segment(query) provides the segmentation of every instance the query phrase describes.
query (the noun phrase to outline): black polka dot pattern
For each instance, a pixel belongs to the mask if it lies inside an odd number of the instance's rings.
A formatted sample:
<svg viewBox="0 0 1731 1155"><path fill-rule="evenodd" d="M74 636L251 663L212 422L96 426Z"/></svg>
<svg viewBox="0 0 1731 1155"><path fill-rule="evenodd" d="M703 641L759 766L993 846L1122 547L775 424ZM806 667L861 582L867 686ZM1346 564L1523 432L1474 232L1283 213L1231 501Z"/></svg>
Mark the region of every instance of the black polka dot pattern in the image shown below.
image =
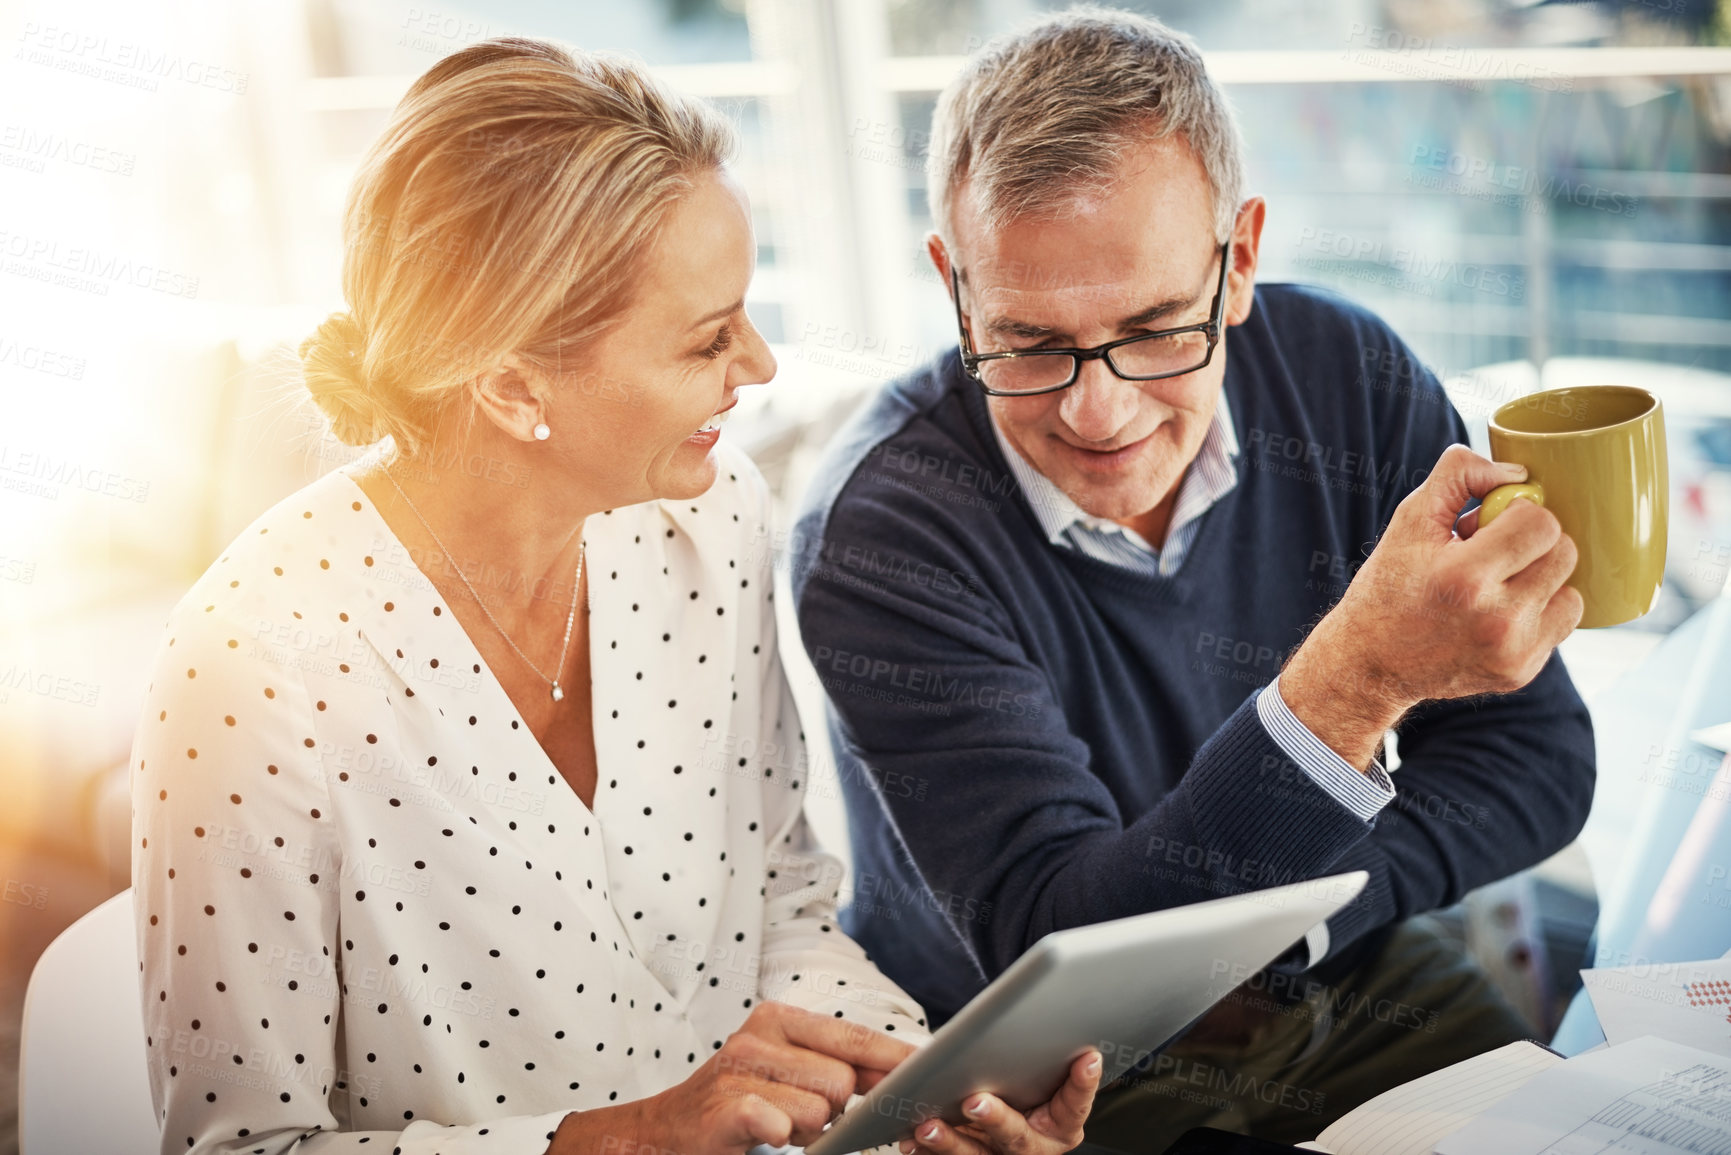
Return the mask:
<svg viewBox="0 0 1731 1155"><path fill-rule="evenodd" d="M175 609L156 663L132 757L133 873L151 1085L166 1150L342 1130L378 1149L542 1152L565 1112L641 1098L684 1080L764 999L780 999L915 1039L925 1034L919 1006L881 975L835 924L840 864L814 844L802 814L806 749L776 650L768 492L752 464L724 441L720 479L702 498L620 508L586 522L594 726L599 774L592 810L565 783L453 615L359 486L336 470L273 507L231 544Z"/></svg>

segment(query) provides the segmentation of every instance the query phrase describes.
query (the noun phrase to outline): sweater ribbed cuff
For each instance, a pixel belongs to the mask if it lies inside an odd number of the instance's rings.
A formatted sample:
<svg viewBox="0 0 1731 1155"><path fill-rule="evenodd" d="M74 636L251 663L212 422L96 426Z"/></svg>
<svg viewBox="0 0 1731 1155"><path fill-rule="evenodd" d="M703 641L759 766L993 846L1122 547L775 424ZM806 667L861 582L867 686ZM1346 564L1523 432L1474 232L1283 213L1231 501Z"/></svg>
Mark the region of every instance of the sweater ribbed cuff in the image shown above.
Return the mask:
<svg viewBox="0 0 1731 1155"><path fill-rule="evenodd" d="M1196 829L1208 850L1241 862L1254 858L1257 876L1246 889L1258 889L1322 876L1339 857L1368 834L1372 827L1331 796L1274 741L1260 720L1256 705L1257 693L1251 693L1200 750L1184 777L1183 787L1190 796Z"/></svg>

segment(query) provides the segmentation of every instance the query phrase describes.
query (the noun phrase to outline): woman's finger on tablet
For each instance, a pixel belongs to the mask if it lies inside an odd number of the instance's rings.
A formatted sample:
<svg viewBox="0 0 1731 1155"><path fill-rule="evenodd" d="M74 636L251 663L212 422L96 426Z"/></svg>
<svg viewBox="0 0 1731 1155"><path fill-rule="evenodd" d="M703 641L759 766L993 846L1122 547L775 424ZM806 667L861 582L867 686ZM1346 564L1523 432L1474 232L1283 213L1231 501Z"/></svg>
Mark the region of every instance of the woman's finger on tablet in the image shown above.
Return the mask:
<svg viewBox="0 0 1731 1155"><path fill-rule="evenodd" d="M834 1114L831 1104L821 1095L781 1083L759 1084L753 1095L766 1102L789 1121L789 1137L781 1142L802 1146L815 1141Z"/></svg>
<svg viewBox="0 0 1731 1155"><path fill-rule="evenodd" d="M779 1031L763 1031L760 1024L748 1019L747 1023L732 1035L706 1065L719 1076L788 1085L823 1096L838 1112L846 1105L856 1086L856 1069L849 1064L823 1053L787 1043Z"/></svg>
<svg viewBox="0 0 1731 1155"><path fill-rule="evenodd" d="M794 1133L794 1122L786 1113L766 1099L752 1092L731 1097L731 1102L722 1105L720 1123L714 1133L730 1144L764 1144L779 1147L787 1146Z"/></svg>
<svg viewBox="0 0 1731 1155"><path fill-rule="evenodd" d="M1056 1139L1068 1140L1071 1147L1081 1142L1083 1126L1090 1112L1101 1079L1102 1063L1100 1052L1091 1049L1072 1062L1067 1080L1050 1101L1034 1109L1028 1116L1030 1125L1037 1131Z"/></svg>
<svg viewBox="0 0 1731 1155"><path fill-rule="evenodd" d="M787 1043L833 1057L860 1070L889 1071L916 1049L912 1044L858 1023L824 1016L786 1004L767 1002L760 1004L748 1021L763 1019L768 1030L778 1032Z"/></svg>
<svg viewBox="0 0 1731 1155"><path fill-rule="evenodd" d="M888 1076L888 1071L865 1068L855 1068L856 1076L855 1093L862 1094L870 1090Z"/></svg>

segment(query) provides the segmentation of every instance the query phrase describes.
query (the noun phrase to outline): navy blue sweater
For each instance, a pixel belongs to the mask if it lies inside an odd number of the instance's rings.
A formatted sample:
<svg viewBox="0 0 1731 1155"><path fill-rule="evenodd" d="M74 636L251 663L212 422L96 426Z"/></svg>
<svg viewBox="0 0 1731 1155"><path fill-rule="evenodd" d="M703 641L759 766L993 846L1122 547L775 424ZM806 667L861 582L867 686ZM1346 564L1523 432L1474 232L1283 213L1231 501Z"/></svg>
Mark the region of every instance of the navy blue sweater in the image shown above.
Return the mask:
<svg viewBox="0 0 1731 1155"><path fill-rule="evenodd" d="M952 353L887 387L837 436L814 483L794 536L793 579L802 638L831 701L831 732L848 809L856 872L845 927L941 1023L1046 932L1347 870L1368 870L1368 889L1333 920L1325 977L1361 955L1373 932L1539 861L1572 840L1586 818L1595 781L1589 716L1555 653L1535 680L1516 694L1423 704L1398 726L1397 799L1370 825L1353 816L1288 759L1259 723L1253 697L1341 593L1404 497L1466 429L1434 378L1380 319L1332 294L1290 285L1260 285L1248 321L1228 330L1224 386L1240 445L1237 487L1207 512L1181 568L1169 577L1146 577L1046 542L994 439L984 399Z"/></svg>

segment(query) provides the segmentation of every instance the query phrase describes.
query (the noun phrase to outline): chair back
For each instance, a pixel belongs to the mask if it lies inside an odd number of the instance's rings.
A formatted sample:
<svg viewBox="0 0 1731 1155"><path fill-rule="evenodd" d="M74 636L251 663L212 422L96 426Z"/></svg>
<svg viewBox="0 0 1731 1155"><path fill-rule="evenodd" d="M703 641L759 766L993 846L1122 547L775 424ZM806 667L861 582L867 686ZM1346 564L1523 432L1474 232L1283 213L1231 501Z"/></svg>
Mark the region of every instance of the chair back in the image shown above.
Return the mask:
<svg viewBox="0 0 1731 1155"><path fill-rule="evenodd" d="M22 1017L19 1076L19 1130L21 1155L63 1155L68 1152L102 1152L106 1155L157 1155L161 1146L149 1085L131 888L124 890L83 916L50 944L35 964L28 986Z"/></svg>

